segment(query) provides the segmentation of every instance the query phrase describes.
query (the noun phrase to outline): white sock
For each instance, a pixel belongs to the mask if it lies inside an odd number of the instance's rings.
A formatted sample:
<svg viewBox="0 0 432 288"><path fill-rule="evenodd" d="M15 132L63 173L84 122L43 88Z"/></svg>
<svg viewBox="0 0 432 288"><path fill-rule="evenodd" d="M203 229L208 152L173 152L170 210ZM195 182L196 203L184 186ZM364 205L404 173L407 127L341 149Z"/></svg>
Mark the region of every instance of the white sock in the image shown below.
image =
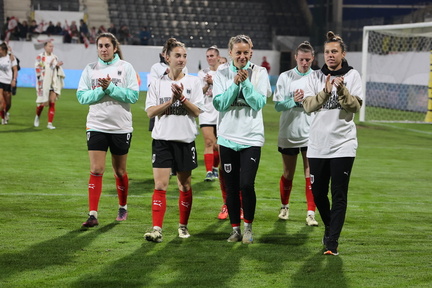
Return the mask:
<svg viewBox="0 0 432 288"><path fill-rule="evenodd" d="M252 230L252 223L246 223L245 221L244 226L245 230L248 230L246 229Z"/></svg>
<svg viewBox="0 0 432 288"><path fill-rule="evenodd" d="M315 211L308 210L307 215L308 216L313 215L311 216L315 216Z"/></svg>
<svg viewBox="0 0 432 288"><path fill-rule="evenodd" d="M289 204L285 205L283 204L282 203L281 208L289 208Z"/></svg>
<svg viewBox="0 0 432 288"><path fill-rule="evenodd" d="M119 205L119 208L125 208L123 209L127 210L127 204L123 206L121 205Z"/></svg>
<svg viewBox="0 0 432 288"><path fill-rule="evenodd" d="M91 216L95 216L93 217L98 218L98 212L94 210L90 211L89 214Z"/></svg>
<svg viewBox="0 0 432 288"><path fill-rule="evenodd" d="M154 226L153 229L158 231L161 232L162 232L162 228L158 226Z"/></svg>

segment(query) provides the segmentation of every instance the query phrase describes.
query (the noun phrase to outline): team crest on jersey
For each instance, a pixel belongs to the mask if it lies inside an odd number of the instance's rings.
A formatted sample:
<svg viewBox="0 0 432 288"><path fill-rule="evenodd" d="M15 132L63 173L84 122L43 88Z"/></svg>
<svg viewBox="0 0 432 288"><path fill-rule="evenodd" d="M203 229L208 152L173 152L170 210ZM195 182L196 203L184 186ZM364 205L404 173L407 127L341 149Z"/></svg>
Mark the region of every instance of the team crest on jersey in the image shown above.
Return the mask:
<svg viewBox="0 0 432 288"><path fill-rule="evenodd" d="M156 154L152 154L152 163L154 163L156 159L154 158L156 158Z"/></svg>
<svg viewBox="0 0 432 288"><path fill-rule="evenodd" d="M226 173L230 173L232 171L232 167L231 163L227 163L229 164L224 164L224 170Z"/></svg>
<svg viewBox="0 0 432 288"><path fill-rule="evenodd" d="M117 71L118 76L121 76L122 75L122 71L118 70L120 71Z"/></svg>
<svg viewBox="0 0 432 288"><path fill-rule="evenodd" d="M189 96L191 93L191 89L186 89L186 92Z"/></svg>
<svg viewBox="0 0 432 288"><path fill-rule="evenodd" d="M310 177L311 184L315 183L314 182L314 175L311 174Z"/></svg>

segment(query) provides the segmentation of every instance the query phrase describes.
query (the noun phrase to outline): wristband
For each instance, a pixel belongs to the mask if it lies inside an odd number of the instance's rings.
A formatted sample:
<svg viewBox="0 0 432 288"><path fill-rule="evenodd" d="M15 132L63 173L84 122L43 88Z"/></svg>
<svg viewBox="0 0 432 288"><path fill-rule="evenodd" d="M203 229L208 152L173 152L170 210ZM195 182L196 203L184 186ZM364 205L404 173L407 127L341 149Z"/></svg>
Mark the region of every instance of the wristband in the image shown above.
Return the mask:
<svg viewBox="0 0 432 288"><path fill-rule="evenodd" d="M188 99L184 96L183 96L178 100L182 103L183 103Z"/></svg>

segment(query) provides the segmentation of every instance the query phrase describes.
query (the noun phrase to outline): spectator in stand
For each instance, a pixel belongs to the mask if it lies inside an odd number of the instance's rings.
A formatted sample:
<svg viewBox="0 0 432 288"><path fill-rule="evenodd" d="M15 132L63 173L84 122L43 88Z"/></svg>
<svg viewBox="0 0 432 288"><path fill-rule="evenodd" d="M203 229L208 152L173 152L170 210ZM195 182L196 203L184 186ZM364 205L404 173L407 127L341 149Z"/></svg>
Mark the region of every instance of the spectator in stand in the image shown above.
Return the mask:
<svg viewBox="0 0 432 288"><path fill-rule="evenodd" d="M270 72L270 67L271 69L269 62L267 62L267 60L266 56L263 56L263 60L261 64L262 67L266 68L268 73Z"/></svg>
<svg viewBox="0 0 432 288"><path fill-rule="evenodd" d="M130 33L129 28L128 26L123 24L120 29L119 32L119 39L120 43L126 45L130 44L131 37Z"/></svg>
<svg viewBox="0 0 432 288"><path fill-rule="evenodd" d="M94 26L90 29L89 36L89 41L91 44L95 44L96 38L98 34L95 26Z"/></svg>
<svg viewBox="0 0 432 288"><path fill-rule="evenodd" d="M75 21L72 21L72 22L69 28L70 30L69 34L70 34L71 39L71 43L80 43L80 31L79 33L78 28Z"/></svg>
<svg viewBox="0 0 432 288"><path fill-rule="evenodd" d="M37 20L32 20L30 26L29 25L29 30L30 36L36 35L40 34L38 30L38 26L39 26L36 21Z"/></svg>
<svg viewBox="0 0 432 288"><path fill-rule="evenodd" d="M49 21L48 26L45 32L45 34L50 35L55 35L55 27L52 21Z"/></svg>
<svg viewBox="0 0 432 288"><path fill-rule="evenodd" d="M109 29L108 27L108 32L114 34L112 35L117 36L117 28L116 28L114 23L111 23Z"/></svg>
<svg viewBox="0 0 432 288"><path fill-rule="evenodd" d="M151 38L151 32L146 28L148 27L144 26L139 33L140 46L141 45L148 45Z"/></svg>
<svg viewBox="0 0 432 288"><path fill-rule="evenodd" d="M80 39L81 43L84 43L84 39L82 38L87 37L88 39L89 35L89 31L87 25L82 18L81 20L80 18L80 25L79 29Z"/></svg>
<svg viewBox="0 0 432 288"><path fill-rule="evenodd" d="M54 29L54 35L63 35L63 29L61 23L62 22L57 22L57 23Z"/></svg>
<svg viewBox="0 0 432 288"><path fill-rule="evenodd" d="M27 21L23 21L22 23L20 22L18 22L18 30L19 40L21 41L25 41L29 39L29 28L30 28Z"/></svg>
<svg viewBox="0 0 432 288"><path fill-rule="evenodd" d="M105 25L101 25L98 29L97 34L106 33L107 31L107 29L103 26Z"/></svg>

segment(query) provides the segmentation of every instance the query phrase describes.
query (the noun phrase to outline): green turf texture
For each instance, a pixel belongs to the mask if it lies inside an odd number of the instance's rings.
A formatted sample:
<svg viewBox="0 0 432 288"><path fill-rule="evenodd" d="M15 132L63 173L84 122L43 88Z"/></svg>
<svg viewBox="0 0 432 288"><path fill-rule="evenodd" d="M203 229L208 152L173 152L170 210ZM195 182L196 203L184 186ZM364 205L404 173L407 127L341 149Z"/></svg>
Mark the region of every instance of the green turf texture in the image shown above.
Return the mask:
<svg viewBox="0 0 432 288"><path fill-rule="evenodd" d="M88 107L77 103L74 90L64 90L56 106L55 130L46 129L47 109L43 111L40 128L33 128L36 95L34 89L18 88L18 95L14 96L9 125L0 126L1 175L0 186L0 287L295 287L432 287L432 241L431 224L432 184L432 126L427 124L392 124L358 123L359 147L352 174L349 192L347 219L340 239L339 256L324 256L321 243L324 228L318 214L319 227L305 226L306 208L301 160L299 159L291 196L289 221L278 220L279 201L279 181L282 171L281 155L277 152L278 116L270 100L264 110L266 140L256 181L257 209L254 224L254 244L228 243L227 238L231 230L228 220L222 221L216 218L222 203L218 182L204 182L203 147L202 134L196 138L200 166L194 171L192 180L194 200L189 223L190 239L181 239L177 237L178 214L178 191L174 177L170 182L164 226L164 241L159 244L144 241L143 234L151 228L151 197L153 189L151 162L151 137L148 128L148 119L144 111L145 92L133 107L134 133L128 160L128 171L130 179L129 218L120 224L115 221L118 205L113 174L108 157L99 212L99 227L81 231L81 223L87 219L87 186L89 175L89 163L86 147L85 124Z"/></svg>

